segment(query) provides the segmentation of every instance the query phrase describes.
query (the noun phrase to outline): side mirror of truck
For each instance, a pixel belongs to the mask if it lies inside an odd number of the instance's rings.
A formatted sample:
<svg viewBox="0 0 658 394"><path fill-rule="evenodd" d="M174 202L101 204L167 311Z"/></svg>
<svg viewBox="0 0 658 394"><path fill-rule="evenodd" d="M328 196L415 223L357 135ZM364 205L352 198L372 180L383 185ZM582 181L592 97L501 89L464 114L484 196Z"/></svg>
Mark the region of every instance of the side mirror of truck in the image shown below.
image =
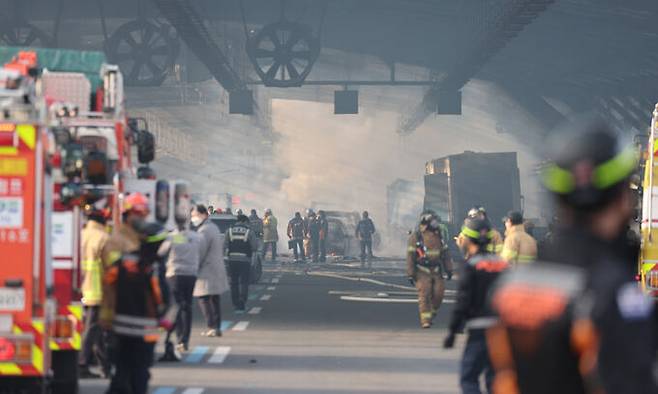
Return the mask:
<svg viewBox="0 0 658 394"><path fill-rule="evenodd" d="M146 130L139 130L137 137L138 161L142 164L147 164L151 162L155 159L155 137L150 131Z"/></svg>

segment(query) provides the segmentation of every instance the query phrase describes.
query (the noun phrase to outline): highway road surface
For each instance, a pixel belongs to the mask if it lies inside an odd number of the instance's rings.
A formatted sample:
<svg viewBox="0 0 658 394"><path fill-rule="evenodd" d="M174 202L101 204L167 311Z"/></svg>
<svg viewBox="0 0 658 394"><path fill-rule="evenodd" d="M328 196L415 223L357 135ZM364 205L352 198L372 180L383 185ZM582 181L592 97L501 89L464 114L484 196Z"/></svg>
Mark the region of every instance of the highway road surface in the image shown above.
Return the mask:
<svg viewBox="0 0 658 394"><path fill-rule="evenodd" d="M458 369L464 339L461 335L454 350L443 350L441 345L455 298L456 282L448 282L448 290L434 328L422 331L419 326L415 294L406 280L402 261L376 261L372 269L361 269L358 263L331 263L316 265L268 264L261 283L252 286L247 313L237 316L231 307L229 294L223 295L223 337L210 339L199 335L204 325L197 308L190 347L180 363L154 363L150 387L153 394L245 394L249 393L270 394L446 393L458 393ZM108 380L98 379L81 381L81 393L100 394L107 388ZM159 356L163 350L161 343L157 350Z"/></svg>

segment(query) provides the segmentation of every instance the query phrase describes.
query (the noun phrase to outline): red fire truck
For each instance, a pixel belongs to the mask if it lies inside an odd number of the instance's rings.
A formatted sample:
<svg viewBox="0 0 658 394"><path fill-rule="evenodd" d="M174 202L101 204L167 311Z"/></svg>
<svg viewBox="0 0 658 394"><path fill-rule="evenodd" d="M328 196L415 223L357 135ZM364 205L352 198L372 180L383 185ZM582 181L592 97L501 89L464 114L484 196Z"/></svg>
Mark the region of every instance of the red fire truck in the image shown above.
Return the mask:
<svg viewBox="0 0 658 394"><path fill-rule="evenodd" d="M0 392L7 389L30 392L42 392L46 389L51 367L51 359L49 343L54 330L55 302L49 291L53 284L52 268L50 264L50 228L51 206L47 203L52 197L52 186L47 151L52 145L46 126L46 108L44 100L36 94L37 84L35 78L36 57L34 53L21 53L9 64L0 70L0 256L4 256L0 268Z"/></svg>
<svg viewBox="0 0 658 394"><path fill-rule="evenodd" d="M76 393L78 388L78 354L81 348L83 308L80 302L81 265L80 252L80 237L84 220L81 208L89 201L105 200L107 209L114 215L115 225L119 217L119 197L123 190L123 178L132 176L130 149L133 136L128 129L124 108L122 76L117 67L105 64L105 59L102 53L62 50L38 50L44 71L41 77L42 92L49 104L48 124L59 148L55 158L60 164L54 172L55 192L52 234L52 248L54 275L54 291L58 304L56 321L67 330L65 335L54 337L50 343L53 354L53 392L58 393ZM66 58L55 63L49 60Z"/></svg>
<svg viewBox="0 0 658 394"><path fill-rule="evenodd" d="M52 225L47 235L50 240L44 250L52 259L51 288L56 300L55 314L47 343L52 354L52 373L50 387L55 394L62 393L71 394L78 392L78 362L83 326L83 309L80 300L81 267L80 254L80 234L85 221L81 209L90 201L105 201L107 210L112 214L111 226L119 222L119 205L126 181L137 176L131 162L131 148L135 143L140 142L139 155L140 162L152 161L153 138L147 131L130 127L125 114L122 77L118 67L106 64L103 53L48 49L40 49L20 54L37 61L40 72L33 92L41 101L44 114L40 126L48 129L47 135L52 141L49 153L52 157L52 186L47 190L53 196L42 200L49 211L47 216ZM0 48L0 59L18 55L18 50L13 48Z"/></svg>

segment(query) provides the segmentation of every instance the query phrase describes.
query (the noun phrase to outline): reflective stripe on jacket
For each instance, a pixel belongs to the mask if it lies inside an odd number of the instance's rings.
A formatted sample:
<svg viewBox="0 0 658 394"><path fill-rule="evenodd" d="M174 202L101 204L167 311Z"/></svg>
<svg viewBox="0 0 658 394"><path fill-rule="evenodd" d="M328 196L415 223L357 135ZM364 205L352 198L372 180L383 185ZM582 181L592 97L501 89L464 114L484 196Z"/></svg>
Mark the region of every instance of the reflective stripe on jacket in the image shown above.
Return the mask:
<svg viewBox="0 0 658 394"><path fill-rule="evenodd" d="M501 257L513 265L529 263L535 261L537 257L537 243L530 235L526 233L523 224L518 225L514 225L507 231L502 253L501 252Z"/></svg>
<svg viewBox="0 0 658 394"><path fill-rule="evenodd" d="M101 304L103 294L102 289L102 277L103 273L102 258L102 252L110 237L103 224L90 220L81 233L81 265L83 277L81 285L82 297L82 301L84 305L93 306Z"/></svg>
<svg viewBox="0 0 658 394"><path fill-rule="evenodd" d="M492 238L491 236L491 241L487 246L487 250L489 253L493 253L499 255L502 253L503 249L503 238L501 234L497 230L493 229L491 231Z"/></svg>
<svg viewBox="0 0 658 394"><path fill-rule="evenodd" d="M497 254L501 254L503 249L503 239L500 233L497 230L493 229L491 231L491 242L487 245L486 250L488 253ZM467 237L461 233L460 233L455 240L456 243L460 250L464 250L464 244Z"/></svg>

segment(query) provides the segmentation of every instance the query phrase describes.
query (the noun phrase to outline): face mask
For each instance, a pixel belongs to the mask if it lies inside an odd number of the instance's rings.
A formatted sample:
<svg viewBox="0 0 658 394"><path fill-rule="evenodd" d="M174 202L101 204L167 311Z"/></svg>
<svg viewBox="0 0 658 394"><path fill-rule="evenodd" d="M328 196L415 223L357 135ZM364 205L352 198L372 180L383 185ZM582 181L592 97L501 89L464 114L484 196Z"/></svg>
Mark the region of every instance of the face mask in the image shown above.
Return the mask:
<svg viewBox="0 0 658 394"><path fill-rule="evenodd" d="M197 227L203 222L203 218L197 217L192 217L191 219L191 223L196 227Z"/></svg>

